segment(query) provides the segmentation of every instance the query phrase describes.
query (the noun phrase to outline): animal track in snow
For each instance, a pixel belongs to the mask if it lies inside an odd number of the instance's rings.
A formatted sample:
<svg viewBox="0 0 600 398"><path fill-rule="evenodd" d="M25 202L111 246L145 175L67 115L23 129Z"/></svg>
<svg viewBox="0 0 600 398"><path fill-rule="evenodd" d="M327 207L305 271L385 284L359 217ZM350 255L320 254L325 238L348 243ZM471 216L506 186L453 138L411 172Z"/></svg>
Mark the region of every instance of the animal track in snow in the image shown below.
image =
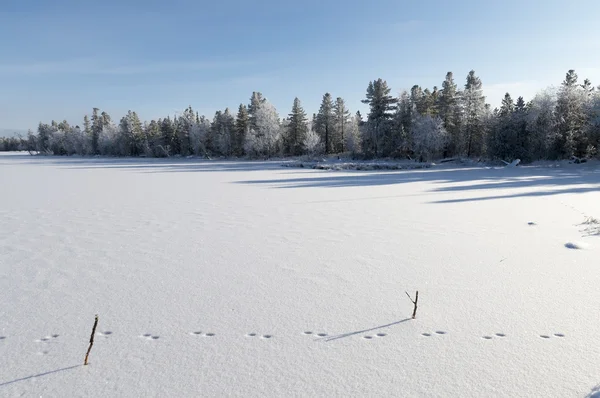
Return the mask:
<svg viewBox="0 0 600 398"><path fill-rule="evenodd" d="M367 335L362 337L365 339L369 339L367 340L373 339L373 336Z"/></svg>
<svg viewBox="0 0 600 398"><path fill-rule="evenodd" d="M385 333L377 333L376 336L379 337L384 337L388 335Z"/></svg>
<svg viewBox="0 0 600 398"><path fill-rule="evenodd" d="M311 331L306 331L302 333L305 335L311 335L314 333Z"/></svg>
<svg viewBox="0 0 600 398"><path fill-rule="evenodd" d="M102 331L95 333L100 336L108 337L108 336L112 335L113 332L111 331Z"/></svg>
<svg viewBox="0 0 600 398"><path fill-rule="evenodd" d="M206 333L204 333L201 331L194 331L189 333L190 335L199 336L207 337L211 337L215 336L215 333L210 332Z"/></svg>
<svg viewBox="0 0 600 398"><path fill-rule="evenodd" d="M0 336L0 341L7 339L6 338L6 336Z"/></svg>
<svg viewBox="0 0 600 398"><path fill-rule="evenodd" d="M567 244L566 242L564 246L569 249L578 250L582 248L581 246L577 244L572 242L568 242Z"/></svg>
<svg viewBox="0 0 600 398"><path fill-rule="evenodd" d="M493 336L489 335L485 335L481 337L484 339L489 340L493 339ZM502 338L507 336L503 333L495 333L495 336Z"/></svg>
<svg viewBox="0 0 600 398"><path fill-rule="evenodd" d="M253 332L251 333L246 334L247 337L256 337L257 335L258 334Z"/></svg>
<svg viewBox="0 0 600 398"><path fill-rule="evenodd" d="M140 337L144 338L148 340L156 340L160 338L160 336L154 335L147 333L140 336Z"/></svg>
<svg viewBox="0 0 600 398"><path fill-rule="evenodd" d="M318 333L317 336L322 337L326 337L329 335L326 333Z"/></svg>
<svg viewBox="0 0 600 398"><path fill-rule="evenodd" d="M53 335L48 335L39 339L35 340L35 342L39 343L46 342L51 341L49 340L54 339L60 336L57 334L51 334Z"/></svg>
<svg viewBox="0 0 600 398"><path fill-rule="evenodd" d="M553 336L561 338L565 337L565 334L561 333L554 333ZM544 334L539 336L542 338L545 339L550 339L551 337L551 335L547 335Z"/></svg>
<svg viewBox="0 0 600 398"><path fill-rule="evenodd" d="M530 226L533 226L538 225L534 222L528 222L529 227Z"/></svg>
<svg viewBox="0 0 600 398"><path fill-rule="evenodd" d="M436 331L435 334L442 335L448 334L446 333L448 332L439 330L440 331ZM426 332L427 333L422 333L421 335L426 337L430 337L434 334L430 333Z"/></svg>
<svg viewBox="0 0 600 398"><path fill-rule="evenodd" d="M267 334L260 337L264 339L269 339L273 337L272 335Z"/></svg>

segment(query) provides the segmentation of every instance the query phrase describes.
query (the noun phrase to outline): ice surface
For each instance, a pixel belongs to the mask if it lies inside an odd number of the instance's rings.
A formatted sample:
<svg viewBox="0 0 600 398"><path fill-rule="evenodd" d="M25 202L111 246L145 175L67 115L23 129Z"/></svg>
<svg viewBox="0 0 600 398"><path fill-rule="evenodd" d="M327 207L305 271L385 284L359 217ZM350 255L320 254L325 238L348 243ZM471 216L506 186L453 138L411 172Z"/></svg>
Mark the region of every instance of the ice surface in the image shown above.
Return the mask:
<svg viewBox="0 0 600 398"><path fill-rule="evenodd" d="M568 397L598 396L600 377L600 237L584 232L581 224L590 218L600 219L600 167L593 163L555 167L478 168L447 165L411 171L322 171L280 167L282 162L230 162L185 160L97 159L20 156L0 155L0 396L206 396L281 397L285 396ZM95 314L100 315L89 367L82 366ZM413 306L404 293L419 290L418 318L411 320ZM585 250L568 250L566 243L585 244Z"/></svg>

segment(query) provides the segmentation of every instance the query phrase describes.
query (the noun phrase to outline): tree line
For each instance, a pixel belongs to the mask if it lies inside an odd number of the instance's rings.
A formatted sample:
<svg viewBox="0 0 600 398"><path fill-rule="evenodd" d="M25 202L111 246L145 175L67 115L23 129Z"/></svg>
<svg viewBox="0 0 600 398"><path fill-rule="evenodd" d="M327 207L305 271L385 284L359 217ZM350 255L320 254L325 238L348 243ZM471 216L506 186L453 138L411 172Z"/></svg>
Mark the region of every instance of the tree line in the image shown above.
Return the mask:
<svg viewBox="0 0 600 398"><path fill-rule="evenodd" d="M274 106L259 92L253 92L248 104L240 104L235 115L228 109L217 111L211 121L189 107L180 115L143 123L136 112L130 111L116 124L108 114L97 108L84 117L82 126L72 126L67 121L40 123L36 133L30 131L27 137L0 138L0 151L27 150L33 153L60 155L142 156L153 157L187 156L218 157L257 157L343 154L365 158L393 157L429 161L442 158L461 157L527 161L597 156L600 143L600 85L596 90L587 78L581 85L574 70L569 70L559 88L543 90L527 103L521 96L515 99L507 92L499 108L492 109L485 100L481 79L471 70L462 89L455 82L452 72L447 73L441 87L425 88L417 85L395 97L385 80L379 79L369 82L363 102L369 106L369 112L364 120L360 112L352 113L342 98L326 93L323 97L319 110L309 118L298 98L294 99L289 115L282 118Z"/></svg>

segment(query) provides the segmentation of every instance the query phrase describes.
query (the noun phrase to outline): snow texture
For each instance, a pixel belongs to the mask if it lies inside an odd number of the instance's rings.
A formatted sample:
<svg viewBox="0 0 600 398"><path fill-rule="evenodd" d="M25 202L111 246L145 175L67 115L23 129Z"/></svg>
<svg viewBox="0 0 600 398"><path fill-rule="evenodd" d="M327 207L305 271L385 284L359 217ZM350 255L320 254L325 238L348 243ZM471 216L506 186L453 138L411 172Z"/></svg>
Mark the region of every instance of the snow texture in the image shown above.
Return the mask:
<svg viewBox="0 0 600 398"><path fill-rule="evenodd" d="M600 298L600 238L581 232L582 217L600 217L600 168L592 163L544 167L487 168L437 164L421 170L335 171L281 168L281 162L254 162L36 157L0 154L0 396L199 396L280 397L287 396L504 397L597 397L600 380L599 308ZM100 316L89 366L82 366L95 314ZM417 319L410 319L413 306L404 293L419 290ZM567 250L566 242L585 242L586 250Z"/></svg>

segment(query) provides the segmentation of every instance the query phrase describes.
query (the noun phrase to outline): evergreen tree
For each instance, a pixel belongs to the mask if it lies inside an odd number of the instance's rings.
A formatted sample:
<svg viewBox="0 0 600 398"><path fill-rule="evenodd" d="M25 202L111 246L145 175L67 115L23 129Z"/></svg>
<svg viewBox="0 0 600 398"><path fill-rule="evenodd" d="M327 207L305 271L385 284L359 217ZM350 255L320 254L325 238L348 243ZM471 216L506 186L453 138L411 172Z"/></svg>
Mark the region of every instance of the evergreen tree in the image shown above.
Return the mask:
<svg viewBox="0 0 600 398"><path fill-rule="evenodd" d="M162 151L166 157L173 155L177 153L175 150L176 144L175 129L172 120L168 117L163 119L161 125L162 142L163 144Z"/></svg>
<svg viewBox="0 0 600 398"><path fill-rule="evenodd" d="M574 70L569 70L565 78L559 91L555 113L556 123L557 121L553 148L555 157L560 157L581 156L585 155L587 144L587 138L584 132L586 121L586 116L584 112L584 107L588 93L581 86L577 85L577 81L578 77Z"/></svg>
<svg viewBox="0 0 600 398"><path fill-rule="evenodd" d="M553 91L546 90L537 94L532 100L528 110L527 121L528 130L530 138L530 148L532 160L546 159L550 155L549 151L554 140L555 123L554 120L554 111L556 107L556 97Z"/></svg>
<svg viewBox="0 0 600 398"><path fill-rule="evenodd" d="M342 152L342 153L346 151L345 143L346 139L346 135L350 118L350 112L347 108L345 102L341 97L337 97L333 110L334 114L334 147L337 152Z"/></svg>
<svg viewBox="0 0 600 398"><path fill-rule="evenodd" d="M393 117L397 101L394 97L390 95L391 90L388 86L386 81L379 79L369 83L366 94L366 99L361 101L369 105L370 109L368 120L367 136L362 145L366 145L365 149L373 153L376 157L383 153L384 149L388 149L385 144L389 144L390 132L392 127L390 122Z"/></svg>
<svg viewBox="0 0 600 398"><path fill-rule="evenodd" d="M412 129L413 109L414 109L412 101L407 91L403 91L400 96L396 113L394 119L394 154L397 156L404 156L408 155L412 148L411 135Z"/></svg>
<svg viewBox="0 0 600 398"><path fill-rule="evenodd" d="M438 95L437 106L438 113L444 124L445 128L449 134L448 145L446 152L446 156L452 156L458 153L460 146L460 133L459 118L460 114L459 105L459 94L457 88L457 86L454 81L452 72L448 72L442 85L442 89Z"/></svg>
<svg viewBox="0 0 600 398"><path fill-rule="evenodd" d="M99 138L102 131L103 125L103 121L98 113L99 109L94 107L91 120L92 124L91 129L91 136L92 154L99 154Z"/></svg>
<svg viewBox="0 0 600 398"><path fill-rule="evenodd" d="M138 156L143 153L143 133L141 121L136 113L130 110L121 120L119 126L120 134L120 138L122 141L122 154L128 156Z"/></svg>
<svg viewBox="0 0 600 398"><path fill-rule="evenodd" d="M220 153L226 156L231 156L233 152L235 141L236 136L235 123L235 119L227 107L221 115L219 137L219 147Z"/></svg>
<svg viewBox="0 0 600 398"><path fill-rule="evenodd" d="M90 136L91 136L91 128L90 121L88 115L85 115L84 118L84 124L83 122L84 128L84 133Z"/></svg>
<svg viewBox="0 0 600 398"><path fill-rule="evenodd" d="M244 143L250 127L250 122L248 110L246 106L240 103L238 111L235 122L235 137L234 151L237 156L242 156L244 153Z"/></svg>
<svg viewBox="0 0 600 398"><path fill-rule="evenodd" d="M248 110L250 122L250 128L256 130L257 126L256 121L257 121L256 117L258 110L266 101L261 92L253 92L250 100L250 104L248 106Z"/></svg>
<svg viewBox="0 0 600 398"><path fill-rule="evenodd" d="M334 126L333 101L330 93L326 93L323 97L319 112L317 113L315 130L320 137L324 145L325 154L331 153L332 149L332 135Z"/></svg>
<svg viewBox="0 0 600 398"><path fill-rule="evenodd" d="M223 124L222 111L218 110L220 111L216 111L211 124L211 127L206 138L206 148L210 153L215 154L220 152L220 136L224 128Z"/></svg>
<svg viewBox="0 0 600 398"><path fill-rule="evenodd" d="M523 161L530 161L532 157L530 150L530 141L529 132L527 126L527 113L528 111L524 100L522 96L519 96L516 102L513 114L513 119L515 134L515 145L513 155L513 159L519 159Z"/></svg>
<svg viewBox="0 0 600 398"><path fill-rule="evenodd" d="M307 116L303 108L302 108L300 100L296 97L294 100L292 109L288 119L289 123L287 127L287 136L285 140L285 146L284 151L289 154L294 155L299 155L305 152L305 140L308 129L308 121Z"/></svg>
<svg viewBox="0 0 600 398"><path fill-rule="evenodd" d="M277 145L281 137L281 129L279 116L274 106L269 101L263 101L255 112L256 124L256 128L253 128L248 135L245 145L246 152L254 156L265 155L269 157L276 153L277 149Z"/></svg>
<svg viewBox="0 0 600 398"><path fill-rule="evenodd" d="M466 153L467 157L481 154L483 149L484 131L484 125L483 121L486 110L485 97L483 96L482 83L480 79L476 76L473 70L468 74L463 95L463 104L465 116L463 129L466 142Z"/></svg>

